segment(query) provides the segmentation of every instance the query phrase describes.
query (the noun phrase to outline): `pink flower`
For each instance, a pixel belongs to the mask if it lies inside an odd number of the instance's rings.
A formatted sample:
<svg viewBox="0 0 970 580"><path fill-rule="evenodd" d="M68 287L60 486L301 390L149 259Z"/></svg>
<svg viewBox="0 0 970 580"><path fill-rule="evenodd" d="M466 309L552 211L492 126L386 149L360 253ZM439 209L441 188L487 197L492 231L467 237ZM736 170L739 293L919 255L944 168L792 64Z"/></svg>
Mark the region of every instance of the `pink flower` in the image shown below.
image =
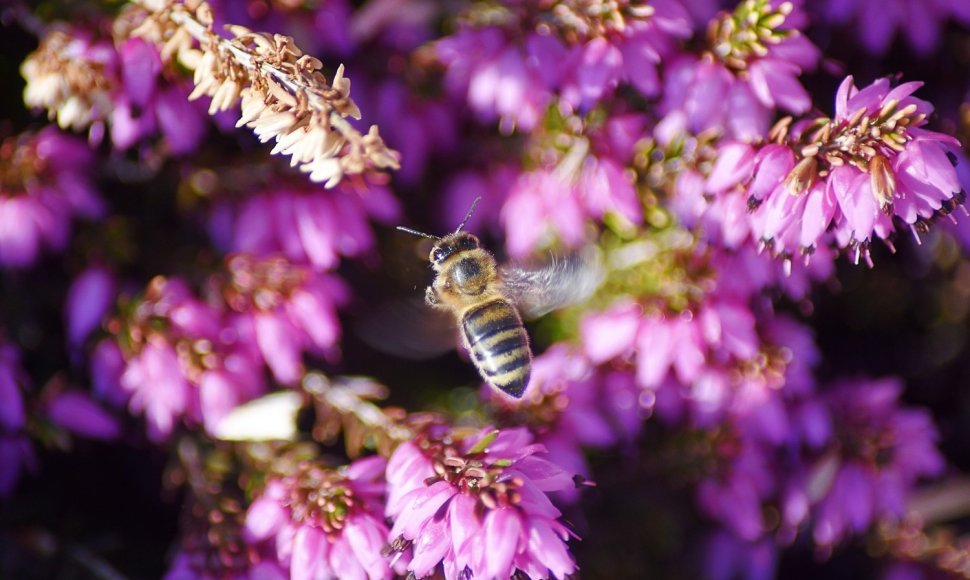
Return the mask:
<svg viewBox="0 0 970 580"><path fill-rule="evenodd" d="M0 186L0 266L22 267L32 264L43 250L61 251L68 243L72 217L97 218L103 213L103 205L95 189L90 173L94 163L93 155L85 143L49 127L33 136L25 135L7 142L0 150L0 164L5 175L17 176L20 181L6 180Z"/></svg>
<svg viewBox="0 0 970 580"><path fill-rule="evenodd" d="M4 342L0 342L0 432L17 432L24 428L26 419L22 390L26 384L27 377L20 364L20 352L14 345Z"/></svg>
<svg viewBox="0 0 970 580"><path fill-rule="evenodd" d="M332 470L308 463L301 464L293 475L273 480L249 508L246 519L247 538L254 543L269 543L275 550L279 562L290 570L290 577L296 579L342 578L379 579L392 577L393 573L387 560L382 554L386 543L387 530L381 513L384 484L383 480L385 461L378 456L359 460L340 470Z"/></svg>
<svg viewBox="0 0 970 580"><path fill-rule="evenodd" d="M560 468L535 455L543 446L531 444L532 436L523 428L500 432L484 432L479 438L453 446L448 439L438 440L424 434L399 446L389 461L387 477L389 494L386 514L395 520L389 535L393 548L404 550L411 546L414 555L407 568L418 578L429 576L441 563L446 577L490 578L511 576L517 569L533 578L553 576L563 578L577 569L567 550L566 541L571 534L558 520L560 514L544 493L573 486L572 477Z"/></svg>
<svg viewBox="0 0 970 580"><path fill-rule="evenodd" d="M375 184L359 190L353 185L345 182L331 190L307 190L297 187L282 187L248 197L237 206L225 204L216 209L210 223L210 230L221 246L231 252L243 252L262 257L282 254L295 263L308 263L321 271L335 268L341 256L360 257L371 251L374 244L373 234L367 220L373 218L385 223L399 218L399 205L387 188Z"/></svg>
<svg viewBox="0 0 970 580"><path fill-rule="evenodd" d="M723 131L730 137L750 142L761 138L766 132L775 110L782 109L798 114L808 111L811 105L810 97L798 79L802 72L813 69L820 58L820 51L795 27L804 25L801 8L790 3L769 2L761 3L743 2L731 13L722 13L712 22L710 50L699 58L687 55L668 60L661 110L668 120L681 117L677 123L683 130L695 135L708 130ZM773 22L770 29L751 30L754 22Z"/></svg>
<svg viewBox="0 0 970 580"><path fill-rule="evenodd" d="M800 502L810 504L814 540L818 545L828 546L838 542L847 534L863 532L880 517L902 517L910 489L921 478L939 475L944 469L944 460L936 447L937 433L930 416L926 411L903 408L898 401L903 385L894 379L842 381L834 385L824 398L835 428L833 445L822 449L802 482L795 480L801 491L787 493L787 525L796 526L810 513L807 509L794 509Z"/></svg>
<svg viewBox="0 0 970 580"><path fill-rule="evenodd" d="M80 347L88 336L101 322L115 298L115 279L111 272L101 267L95 266L87 269L77 276L68 291L65 307L65 316L67 320L68 345L76 349Z"/></svg>
<svg viewBox="0 0 970 580"><path fill-rule="evenodd" d="M823 17L835 23L842 24L853 22L853 30L859 32L852 37L860 40L863 48L872 54L883 55L889 50L892 41L897 32L902 33L910 46L921 56L927 56L937 48L943 35L943 28L947 20L952 19L970 25L970 8L966 3L943 0L829 0L825 5L825 9L820 11Z"/></svg>
<svg viewBox="0 0 970 580"><path fill-rule="evenodd" d="M891 87L887 79L881 79L860 90L855 87L851 77L847 77L837 92L834 118L828 121L825 131L813 131L810 136L795 132L790 139L802 152L797 158L793 151L785 152L775 145L754 164L750 187L751 198L757 207L752 219L755 233L777 253L790 256L798 252L809 253L824 242L853 250L855 262L861 257L868 261L868 247L873 238L888 239L895 230L892 218L896 217L916 235L921 224L938 213L947 212L963 197L955 169L947 156L947 148L959 145L952 137L920 128L932 109L928 103L910 96L921 84L913 82Z"/></svg>
<svg viewBox="0 0 970 580"><path fill-rule="evenodd" d="M78 390L71 389L57 393L45 404L47 417L53 422L77 435L93 439L106 440L115 440L119 436L121 428L116 418L110 414L93 401L88 395Z"/></svg>
<svg viewBox="0 0 970 580"><path fill-rule="evenodd" d="M93 353L92 372L97 392L115 402L128 400L129 409L136 414L145 413L150 437L156 441L167 438L181 419L191 424L202 423L210 432L232 408L260 394L265 387L261 361L245 325L226 318L223 313L196 299L182 280L156 277L150 284L145 296L138 299L126 319L115 321L120 330L114 340L117 346L111 346L111 339L102 342Z"/></svg>
<svg viewBox="0 0 970 580"><path fill-rule="evenodd" d="M228 306L236 313L235 322L241 336L248 344L255 344L276 378L283 384L294 384L303 377L302 353L308 352L320 355L334 354L340 330L335 308L347 299L346 289L340 280L278 258L260 259L244 254L237 254L228 259L230 280L224 292Z"/></svg>
<svg viewBox="0 0 970 580"><path fill-rule="evenodd" d="M512 187L501 213L501 220L505 224L507 249L512 257L523 258L536 249L550 245L555 236L567 246L577 247L585 237L586 216L577 189L564 178L551 171L535 171L522 174Z"/></svg>

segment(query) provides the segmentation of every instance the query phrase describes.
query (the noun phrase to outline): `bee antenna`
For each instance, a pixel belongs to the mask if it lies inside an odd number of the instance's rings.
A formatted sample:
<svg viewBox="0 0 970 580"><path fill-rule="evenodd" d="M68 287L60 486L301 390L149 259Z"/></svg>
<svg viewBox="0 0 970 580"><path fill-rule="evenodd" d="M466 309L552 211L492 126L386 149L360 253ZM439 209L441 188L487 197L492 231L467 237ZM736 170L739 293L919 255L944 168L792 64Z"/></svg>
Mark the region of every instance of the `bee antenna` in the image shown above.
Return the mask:
<svg viewBox="0 0 970 580"><path fill-rule="evenodd" d="M441 238L439 237L402 226L398 226L396 229L410 234L435 240L440 240Z"/></svg>
<svg viewBox="0 0 970 580"><path fill-rule="evenodd" d="M473 214L481 200L481 196L476 197L464 219L454 232L456 233L460 232L467 223Z"/></svg>

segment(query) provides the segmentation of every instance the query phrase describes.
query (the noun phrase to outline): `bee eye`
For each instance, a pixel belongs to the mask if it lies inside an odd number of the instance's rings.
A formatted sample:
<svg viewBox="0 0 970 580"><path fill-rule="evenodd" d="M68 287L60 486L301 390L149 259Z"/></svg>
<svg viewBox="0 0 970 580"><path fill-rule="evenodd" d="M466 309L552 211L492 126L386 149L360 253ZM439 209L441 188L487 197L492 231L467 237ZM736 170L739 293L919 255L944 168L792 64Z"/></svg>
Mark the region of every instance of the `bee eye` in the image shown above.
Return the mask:
<svg viewBox="0 0 970 580"><path fill-rule="evenodd" d="M438 262L442 260L446 257L446 253L444 249L439 247L434 249L432 253L432 262Z"/></svg>

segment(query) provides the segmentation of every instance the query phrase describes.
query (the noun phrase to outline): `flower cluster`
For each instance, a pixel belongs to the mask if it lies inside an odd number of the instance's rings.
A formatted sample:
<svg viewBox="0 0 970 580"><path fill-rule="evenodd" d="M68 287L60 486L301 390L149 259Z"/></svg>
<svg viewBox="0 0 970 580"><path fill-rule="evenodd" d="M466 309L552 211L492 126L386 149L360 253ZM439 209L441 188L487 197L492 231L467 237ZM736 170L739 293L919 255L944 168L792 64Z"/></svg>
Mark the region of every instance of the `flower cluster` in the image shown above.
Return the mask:
<svg viewBox="0 0 970 580"><path fill-rule="evenodd" d="M174 58L194 71L195 88L189 98L210 97L209 114L231 109L242 99L241 116L236 126L249 126L262 142L275 141L273 152L291 156L291 163L310 175L311 180L333 187L346 175L360 174L369 169L393 169L399 166L396 153L385 146L374 124L364 136L346 121L346 117L360 118L360 111L350 98L350 81L343 76L343 67L338 67L332 83L328 83L320 71L323 65L318 59L303 53L290 37L253 32L240 25L231 26L232 40L223 38L212 31L213 17L209 4L197 2L193 9L188 5L146 1L144 5L152 11L132 33L160 45L163 60ZM193 47L193 40L200 42L198 47Z"/></svg>
<svg viewBox="0 0 970 580"><path fill-rule="evenodd" d="M419 579L428 576L441 564L447 577L490 578L511 576L518 571L533 578L553 576L561 578L575 572L576 566L567 550L566 542L572 534L558 519L561 514L551 503L545 492L567 489L574 485L572 475L535 454L543 450L525 429L511 429L500 432L487 430L461 441L453 441L451 437L425 433L399 447L389 460L387 470L388 496L386 514L396 520L388 537L395 551L412 551L407 570Z"/></svg>
<svg viewBox="0 0 970 580"><path fill-rule="evenodd" d="M0 558L0 576L91 575L185 578L425 578L472 579L669 576L770 577L844 549L862 567L966 573L964 420L958 385L970 343L970 228L960 215L970 177L963 139L970 135L970 76L961 72L970 40L966 2L746 0L490 0L452 4L421 0L134 0L123 2L0 3L0 26L20 27L7 44L25 80L23 111L5 110L0 129L0 516L15 548ZM472 360L484 347L461 338L472 309L499 298L522 307L531 372L523 398L510 399L479 383ZM131 518L104 518L104 506L129 499L146 475L159 480L168 504ZM449 314L419 304L431 275L447 289L480 279L483 289ZM78 473L75 497L55 519L34 506L76 472L76 460L95 467L97 478ZM457 226L479 238L480 248L458 247L427 273L429 249ZM509 320L482 310L482 331L505 332ZM398 223L412 223L425 240L394 233ZM151 489L131 505L150 504ZM24 30L38 41L20 47Z"/></svg>
<svg viewBox="0 0 970 580"><path fill-rule="evenodd" d="M856 260L869 260L869 244L876 238L887 240L898 228L896 221L917 235L926 222L938 214L948 214L965 197L947 150L960 144L947 135L921 128L932 109L928 103L912 96L921 83L911 82L892 87L887 79L880 79L860 91L849 76L843 81L836 96L835 116L778 127L778 142L756 147L729 144L705 185L709 192L724 193L739 184L752 212L752 233L780 255L809 254L824 243L852 251Z"/></svg>
<svg viewBox="0 0 970 580"><path fill-rule="evenodd" d="M101 217L104 212L104 205L93 181L92 170L93 156L84 143L61 133L53 127L32 135L23 135L5 140L0 145L0 265L7 267L29 266L36 261L44 249L58 251L65 248L70 240L71 222L75 216L93 219Z"/></svg>
<svg viewBox="0 0 970 580"><path fill-rule="evenodd" d="M23 99L29 107L45 109L61 128L79 131L87 128L92 142L100 142L107 131L115 148L124 150L158 134L162 136L169 152L175 156L194 152L205 132L204 116L186 100L189 93L186 83L165 79L172 74L165 70L156 49L141 38L120 39L116 41L94 37L85 28L69 27L59 30L54 30L44 37L38 49L24 61L20 71L27 82Z"/></svg>
<svg viewBox="0 0 970 580"><path fill-rule="evenodd" d="M339 470L328 469L319 465L306 463L298 465L294 473L270 481L263 492L251 505L246 515L245 533L248 540L253 545L267 544L284 570L288 569L292 578L351 578L388 579L394 576L388 560L382 556L388 530L383 520L382 505L385 484L383 478L386 461L378 456L357 461Z"/></svg>

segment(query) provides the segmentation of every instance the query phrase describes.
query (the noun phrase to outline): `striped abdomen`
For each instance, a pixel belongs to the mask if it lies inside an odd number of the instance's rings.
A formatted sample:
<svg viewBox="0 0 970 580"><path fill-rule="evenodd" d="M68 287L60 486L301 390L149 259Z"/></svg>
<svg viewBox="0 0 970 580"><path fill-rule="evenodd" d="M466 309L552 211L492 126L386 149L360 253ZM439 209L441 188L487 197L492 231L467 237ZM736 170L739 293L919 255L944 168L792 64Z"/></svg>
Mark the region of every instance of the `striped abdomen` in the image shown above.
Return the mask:
<svg viewBox="0 0 970 580"><path fill-rule="evenodd" d="M474 362L484 379L493 386L516 398L520 398L528 385L531 369L531 354L527 335L518 312L510 303L502 299L495 299L468 309L463 315L461 322L463 333Z"/></svg>

